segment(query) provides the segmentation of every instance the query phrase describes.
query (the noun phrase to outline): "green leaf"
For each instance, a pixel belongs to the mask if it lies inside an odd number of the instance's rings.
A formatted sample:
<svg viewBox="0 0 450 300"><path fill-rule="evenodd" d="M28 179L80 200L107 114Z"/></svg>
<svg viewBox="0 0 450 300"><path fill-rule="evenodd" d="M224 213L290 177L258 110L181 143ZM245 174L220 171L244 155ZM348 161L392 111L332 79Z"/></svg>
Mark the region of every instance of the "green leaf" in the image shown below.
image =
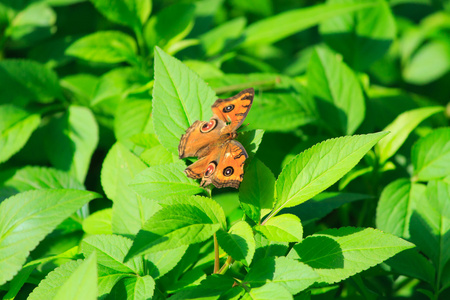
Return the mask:
<svg viewBox="0 0 450 300"><path fill-rule="evenodd" d="M100 210L93 213L83 220L82 225L84 232L91 235L98 234L112 234L112 215L113 211L110 207L106 209Z"/></svg>
<svg viewBox="0 0 450 300"><path fill-rule="evenodd" d="M98 126L92 113L88 108L79 106L70 106L64 114L53 118L48 126L48 135L46 136L45 143L47 155L53 166L64 171L66 171L80 182L84 182L90 163L92 155L97 146L98 140Z"/></svg>
<svg viewBox="0 0 450 300"><path fill-rule="evenodd" d="M316 47L311 57L307 72L308 80L308 87L316 99L319 112L323 120L332 128L340 128L339 133L351 135L355 132L364 119L365 113L365 107L364 98L360 84L357 78L351 69L344 63L339 58L335 53L324 47ZM336 78L342 80L336 82Z"/></svg>
<svg viewBox="0 0 450 300"><path fill-rule="evenodd" d="M146 254L145 257L146 269L149 275L156 279L160 278L170 271L179 263L183 256L186 252L188 247L186 244L177 248L160 251Z"/></svg>
<svg viewBox="0 0 450 300"><path fill-rule="evenodd" d="M118 141L110 150L104 161L101 174L101 178L102 186L108 198L113 201L112 225L113 232L118 234L135 235L151 215L159 209L159 205L153 201L144 198L134 192L129 185L136 177L139 173L146 169L146 165L136 156L127 149Z"/></svg>
<svg viewBox="0 0 450 300"><path fill-rule="evenodd" d="M323 192L309 200L295 207L289 208L282 212L290 213L294 214L299 217L303 225L310 222L321 219L337 208L347 203L350 203L354 201L369 199L374 196L369 195L349 193L327 192Z"/></svg>
<svg viewBox="0 0 450 300"><path fill-rule="evenodd" d="M0 184L5 187L13 189L18 192L22 192L30 190L41 189L72 189L85 190L85 187L74 178L65 172L51 168L27 166L16 170L8 170L0 173Z"/></svg>
<svg viewBox="0 0 450 300"><path fill-rule="evenodd" d="M149 48L151 49L155 46L163 47L166 49L171 45L187 36L192 29L195 9L195 5L188 3L176 3L162 9L157 15L153 16L145 26L144 31L144 37Z"/></svg>
<svg viewBox="0 0 450 300"><path fill-rule="evenodd" d="M419 253L417 249L408 249L398 254L386 261L387 266L388 265L397 273L405 275L409 277L417 278L428 283L432 286L434 286L436 272L433 266L429 260Z"/></svg>
<svg viewBox="0 0 450 300"><path fill-rule="evenodd" d="M348 4L316 5L308 8L294 9L284 12L268 18L263 19L252 24L244 31L245 40L241 46L243 47L247 47L264 44L271 44L285 38L298 32L314 26L335 16L351 12L357 10L373 6L373 3L352 3Z"/></svg>
<svg viewBox="0 0 450 300"><path fill-rule="evenodd" d="M144 150L141 154L140 157L146 164L150 166L154 166L168 164L175 163L179 162L179 158L165 148L161 145L157 145L149 149Z"/></svg>
<svg viewBox="0 0 450 300"><path fill-rule="evenodd" d="M11 22L10 26L5 31L5 35L10 41L13 47L22 48L33 45L51 36L54 31L54 26L56 22L57 16L54 10L50 6L45 3L39 2L31 3L31 1L27 1L27 5L20 10Z"/></svg>
<svg viewBox="0 0 450 300"><path fill-rule="evenodd" d="M137 60L136 54L137 50L137 46L136 43L132 37L124 33L117 31L100 31L82 37L70 45L65 52L67 54L87 61L99 63L118 63L126 61L132 63Z"/></svg>
<svg viewBox="0 0 450 300"><path fill-rule="evenodd" d="M327 44L343 55L346 62L355 69L359 70L363 70L370 66L373 62L381 58L387 51L392 41L396 36L396 26L394 17L387 2L380 0L372 0L364 2L372 2L374 6L366 9L362 9L351 13L328 19L320 24L320 32ZM333 0L327 2L328 5L345 3L350 4L362 3L358 0Z"/></svg>
<svg viewBox="0 0 450 300"><path fill-rule="evenodd" d="M96 257L95 253L88 257L85 261L78 266L64 283L59 282L60 287L57 291L53 299L70 300L82 299L91 300L97 299L98 294L97 279L97 270Z"/></svg>
<svg viewBox="0 0 450 300"><path fill-rule="evenodd" d="M417 205L422 205L420 204L425 196L425 186L411 182L410 180L401 178L387 185L381 194L379 202L378 201L376 220L377 228L400 237L410 239L410 219Z"/></svg>
<svg viewBox="0 0 450 300"><path fill-rule="evenodd" d="M10 157L16 153L24 146L35 129L39 126L41 119L39 115L30 113L20 108L10 105L0 105L0 163L7 161Z"/></svg>
<svg viewBox="0 0 450 300"><path fill-rule="evenodd" d="M443 268L450 258L450 239L448 239L450 228L450 207L449 203L450 195L450 183L443 181L430 181L427 186L426 191L426 197L421 197L411 218L410 225L410 231L411 239L423 253L429 257L438 271L442 272Z"/></svg>
<svg viewBox="0 0 450 300"><path fill-rule="evenodd" d="M176 248L185 245L195 244L211 238L214 233L225 224L225 215L220 205L210 198L195 196L183 196L169 201L163 208L156 213L147 221L134 240L133 245L126 257L128 259L138 254L143 254Z"/></svg>
<svg viewBox="0 0 450 300"><path fill-rule="evenodd" d="M186 176L183 171L187 167L180 161L169 164L153 166L146 169L142 172L131 182L130 186L140 195L147 198L157 200L166 198L170 196L181 195L190 195L197 194L203 191L203 190L196 181Z"/></svg>
<svg viewBox="0 0 450 300"><path fill-rule="evenodd" d="M146 276L141 276L126 278L118 283L113 289L110 294L112 299L140 300L144 300L151 299L154 293L155 286L155 282L153 278L148 275L144 275Z"/></svg>
<svg viewBox="0 0 450 300"><path fill-rule="evenodd" d="M54 299L54 295L55 296L62 283L66 282L70 277L77 269L83 262L81 259L76 261L70 261L58 267L48 274L39 284L28 297L29 300Z"/></svg>
<svg viewBox="0 0 450 300"><path fill-rule="evenodd" d="M53 189L55 190L37 190L25 192L9 198L4 201L0 204L0 257L3 257L0 261L0 285L11 279L23 265L31 250L33 250L44 237L54 230L56 226L80 208L91 200L100 196L92 192L73 190ZM27 228L24 232L23 228Z"/></svg>
<svg viewBox="0 0 450 300"><path fill-rule="evenodd" d="M107 18L111 21L120 24L127 26L131 28L135 31L142 31L142 26L147 20L150 14L152 7L152 2L149 0L91 0L97 9Z"/></svg>
<svg viewBox="0 0 450 300"><path fill-rule="evenodd" d="M239 17L226 22L212 29L204 34L200 36L200 41L206 56L209 57L216 55L223 51L229 50L238 43L239 43L242 38L242 32L244 29L247 22L244 17Z"/></svg>
<svg viewBox="0 0 450 300"><path fill-rule="evenodd" d="M449 59L450 46L447 40L433 40L428 42L416 51L411 59L407 61L405 66L402 70L404 80L409 83L419 85L424 85L436 80L446 74L450 69L450 57Z"/></svg>
<svg viewBox="0 0 450 300"><path fill-rule="evenodd" d="M98 264L115 271L119 273L129 273L137 275L143 275L144 273L143 261L141 257L136 257L124 263L124 259L132 245L133 241L125 237L114 235L96 235L92 236L89 236L81 241L81 251L86 257L90 256L93 252L96 252Z"/></svg>
<svg viewBox="0 0 450 300"><path fill-rule="evenodd" d="M136 91L140 91L143 87L149 83L150 77L143 72L135 68L129 67L123 67L121 68L116 68L108 72L101 77L96 87L93 98L90 104L95 110L99 110L103 113L107 113L112 116L116 115L119 104L124 98L129 97L130 94Z"/></svg>
<svg viewBox="0 0 450 300"><path fill-rule="evenodd" d="M251 160L259 148L260 144L261 144L264 133L264 130L258 129L254 130L247 131L241 132L239 132L237 139L244 147L246 151L250 158Z"/></svg>
<svg viewBox="0 0 450 300"><path fill-rule="evenodd" d="M423 138L422 138L413 146L411 155L412 162L414 166L414 173L417 180L425 181L445 177L450 175L450 151L450 128L446 127L435 130Z"/></svg>
<svg viewBox="0 0 450 300"><path fill-rule="evenodd" d="M254 257L252 263L254 264L264 258L270 257L285 256L289 248L289 242L278 242L270 241L261 234L257 233L256 232L255 237L256 248Z"/></svg>
<svg viewBox="0 0 450 300"><path fill-rule="evenodd" d="M338 229L329 229L305 238L301 243L295 245L287 257L293 259L298 259L312 267L316 273L320 276L318 282L331 283L338 282L380 263L402 251L414 247L414 245L397 237L372 228L361 228L343 227Z"/></svg>
<svg viewBox="0 0 450 300"><path fill-rule="evenodd" d="M300 154L295 158L284 168L276 182L277 203L275 205L273 214L276 214L281 209L298 205L313 197L333 184L356 165L363 156L382 138L387 135L386 131L372 134L342 137L325 141L308 149Z"/></svg>
<svg viewBox="0 0 450 300"><path fill-rule="evenodd" d="M281 300L292 300L294 299L291 293L283 286L279 284L270 282L260 287L253 288L245 294L242 298L242 300L270 300L274 299Z"/></svg>
<svg viewBox="0 0 450 300"><path fill-rule="evenodd" d="M422 121L435 114L444 110L444 107L426 107L407 111L397 116L398 117L383 130L391 132L388 137L379 142L375 149L379 157L379 160L381 164L388 160L392 156L394 155L403 144L409 135Z"/></svg>
<svg viewBox="0 0 450 300"><path fill-rule="evenodd" d="M263 164L259 159L254 158L247 167L244 178L240 186L239 193L239 197L240 205L247 216L253 220L258 225L262 216L266 214L268 210L272 209L274 201L275 178L270 169Z"/></svg>
<svg viewBox="0 0 450 300"><path fill-rule="evenodd" d="M174 154L178 154L178 145L182 134L184 134L188 127L197 120L208 120L212 115L211 106L216 99L214 92L200 77L189 69L178 60L163 52L160 48L155 47L155 83L153 93L153 119L155 131L162 145Z"/></svg>
<svg viewBox="0 0 450 300"><path fill-rule="evenodd" d="M252 229L247 222L243 221L239 221L233 225L230 229L228 233L221 230L217 231L217 239L220 247L230 256L235 260L242 262L244 265L249 266L252 260L255 250L255 241L253 235Z"/></svg>
<svg viewBox="0 0 450 300"><path fill-rule="evenodd" d="M126 99L119 103L115 116L114 123L114 132L116 139L127 145L132 144L129 140L133 138L133 137L142 133L150 133L152 124L151 119L151 112L152 108L151 101L147 100L130 99Z"/></svg>
<svg viewBox="0 0 450 300"><path fill-rule="evenodd" d="M63 98L61 89L59 85L57 75L52 71L40 64L32 61L9 59L0 61L0 103L13 103L16 105L24 105L30 101L34 101L42 103L49 103L57 99L61 100Z"/></svg>
<svg viewBox="0 0 450 300"><path fill-rule="evenodd" d="M261 260L251 267L251 268L244 280L249 283L252 287L258 287L270 282L276 283L284 287L292 294L296 294L312 285L319 277L313 270L312 268L305 264L296 260L284 257L270 257Z"/></svg>
<svg viewBox="0 0 450 300"><path fill-rule="evenodd" d="M298 242L302 240L303 236L303 228L301 224L300 220L297 216L290 214L281 214L283 215L276 216L269 219L261 225L254 226L254 229L262 234L271 241L282 242Z"/></svg>

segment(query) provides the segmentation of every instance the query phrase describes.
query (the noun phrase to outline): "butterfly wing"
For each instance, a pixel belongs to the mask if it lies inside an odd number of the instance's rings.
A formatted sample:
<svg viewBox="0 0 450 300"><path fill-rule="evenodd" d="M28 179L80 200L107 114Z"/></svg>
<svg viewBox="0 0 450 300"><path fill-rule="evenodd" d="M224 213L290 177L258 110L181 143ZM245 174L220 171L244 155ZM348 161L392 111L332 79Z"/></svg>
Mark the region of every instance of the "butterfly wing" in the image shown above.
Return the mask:
<svg viewBox="0 0 450 300"><path fill-rule="evenodd" d="M231 123L226 126L226 131L231 132L235 131L240 127L248 113L251 107L253 101L254 95L254 88L249 88L242 91L238 94L232 97L225 99L220 99L216 100L212 106L212 110L215 116L219 119L226 123Z"/></svg>
<svg viewBox="0 0 450 300"><path fill-rule="evenodd" d="M201 157L206 155L210 152L213 145L219 140L221 133L222 128L226 126L225 122L217 118L212 117L209 122L197 121L192 124L181 137L180 143L178 147L179 156L180 158L191 157Z"/></svg>
<svg viewBox="0 0 450 300"><path fill-rule="evenodd" d="M244 170L244 162L248 156L243 146L238 141L232 140L227 141L221 146L215 148L206 156L189 166L185 171L188 177L197 179L202 177L201 186L206 186L212 183L216 188L231 187L238 188L243 178Z"/></svg>

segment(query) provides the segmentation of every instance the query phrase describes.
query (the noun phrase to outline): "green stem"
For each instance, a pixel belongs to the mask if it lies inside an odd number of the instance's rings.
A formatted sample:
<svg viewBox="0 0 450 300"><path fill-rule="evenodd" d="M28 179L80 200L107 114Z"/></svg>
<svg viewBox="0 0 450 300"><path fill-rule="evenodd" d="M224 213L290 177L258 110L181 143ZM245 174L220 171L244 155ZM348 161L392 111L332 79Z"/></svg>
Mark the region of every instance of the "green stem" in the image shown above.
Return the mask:
<svg viewBox="0 0 450 300"><path fill-rule="evenodd" d="M215 254L214 265L214 269L213 274L217 274L219 272L220 266L219 249L219 247L217 237L215 232L214 235L214 250Z"/></svg>
<svg viewBox="0 0 450 300"><path fill-rule="evenodd" d="M218 272L218 274L222 274L223 276L227 270L229 265L231 265L234 261L234 259L230 256L229 256L224 264L220 269Z"/></svg>

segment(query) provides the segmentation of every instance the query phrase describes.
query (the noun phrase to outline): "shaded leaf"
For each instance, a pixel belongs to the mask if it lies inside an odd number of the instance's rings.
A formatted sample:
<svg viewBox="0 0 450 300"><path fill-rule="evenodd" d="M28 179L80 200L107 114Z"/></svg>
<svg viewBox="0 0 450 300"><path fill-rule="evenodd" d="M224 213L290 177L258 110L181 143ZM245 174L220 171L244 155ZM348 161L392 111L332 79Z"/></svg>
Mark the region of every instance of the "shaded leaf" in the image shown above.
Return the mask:
<svg viewBox="0 0 450 300"><path fill-rule="evenodd" d="M364 98L360 84L357 78L351 69L338 58L337 54L324 47L316 47L313 53L309 64L307 73L308 79L308 88L316 98L318 109L322 119L326 121L330 128L340 128L339 133L347 134L349 135L354 133L364 119L365 113L365 107ZM336 78L342 79L336 82Z"/></svg>
<svg viewBox="0 0 450 300"><path fill-rule="evenodd" d="M419 180L426 180L442 178L450 175L450 127L438 129L421 139L413 146L411 155L414 168L415 177Z"/></svg>
<svg viewBox="0 0 450 300"><path fill-rule="evenodd" d="M295 245L287 257L293 259L298 259L312 267L316 273L321 277L317 282L333 283L338 282L380 263L402 251L414 247L414 245L406 241L394 236L372 228L361 228L344 227L337 229L329 229L307 237L300 243Z"/></svg>
<svg viewBox="0 0 450 300"><path fill-rule="evenodd" d="M39 115L29 113L26 111L12 105L0 105L0 163L7 161L10 157L16 153L24 146L35 129L39 126L41 119Z"/></svg>
<svg viewBox="0 0 450 300"><path fill-rule="evenodd" d="M35 190L22 193L7 199L0 204L0 258L0 268L3 270L0 273L0 284L4 283L12 278L25 262L26 258L31 250L33 250L44 237L54 230L60 223L91 200L97 198L98 194L91 192L75 190L53 189L55 190Z"/></svg>
<svg viewBox="0 0 450 300"><path fill-rule="evenodd" d="M252 228L244 221L239 221L232 226L228 232L226 232L221 230L217 231L217 239L221 248L229 255L235 260L242 262L244 265L249 266L252 260L255 250L255 241L253 235Z"/></svg>

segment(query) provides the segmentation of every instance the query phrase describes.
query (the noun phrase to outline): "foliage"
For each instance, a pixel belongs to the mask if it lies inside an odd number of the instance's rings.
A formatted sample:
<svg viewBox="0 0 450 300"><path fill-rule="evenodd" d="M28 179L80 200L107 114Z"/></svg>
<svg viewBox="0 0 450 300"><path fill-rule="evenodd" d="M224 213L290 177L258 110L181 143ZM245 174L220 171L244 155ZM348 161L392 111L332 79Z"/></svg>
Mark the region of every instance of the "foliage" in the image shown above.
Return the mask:
<svg viewBox="0 0 450 300"><path fill-rule="evenodd" d="M171 1L154 0L5 0L0 2L0 296L4 299L257 299L413 298L446 299L450 294L450 137L448 96L450 92L450 2L426 0L328 0L324 1L224 0ZM177 149L181 135L194 122L212 117L211 104L251 86L256 90L253 105L237 137L249 154L239 190L202 188L182 172L193 159L179 160Z"/></svg>

